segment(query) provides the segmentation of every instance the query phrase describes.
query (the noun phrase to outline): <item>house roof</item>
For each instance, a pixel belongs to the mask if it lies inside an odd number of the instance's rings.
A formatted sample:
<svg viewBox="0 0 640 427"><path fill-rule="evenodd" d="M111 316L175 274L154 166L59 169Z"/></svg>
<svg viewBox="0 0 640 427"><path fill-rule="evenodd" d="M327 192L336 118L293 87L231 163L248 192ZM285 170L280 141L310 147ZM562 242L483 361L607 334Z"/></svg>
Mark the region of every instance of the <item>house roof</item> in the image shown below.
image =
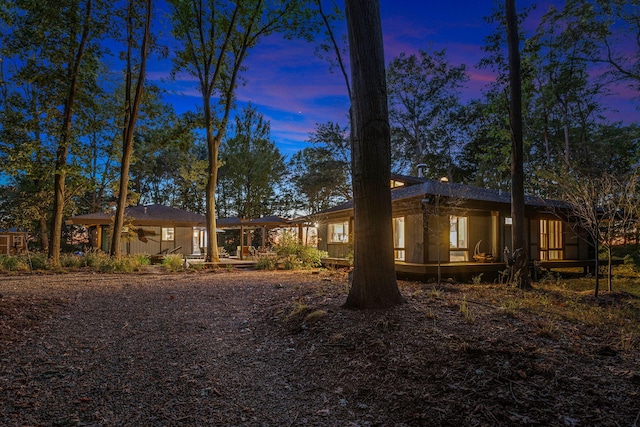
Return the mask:
<svg viewBox="0 0 640 427"><path fill-rule="evenodd" d="M239 228L242 226L249 228L268 227L266 228L288 227L297 224L291 220L277 216L273 215L248 220L237 217L229 217L217 219L216 223L219 228Z"/></svg>
<svg viewBox="0 0 640 427"><path fill-rule="evenodd" d="M204 215L198 214L175 208L157 204L144 206L132 206L125 208L125 216L132 220L133 225L158 226L206 226L206 219ZM66 220L66 224L87 225L110 225L115 211L108 212L99 212L74 216Z"/></svg>
<svg viewBox="0 0 640 427"><path fill-rule="evenodd" d="M392 202L395 202L412 198L428 198L431 196L437 196L445 198L462 199L472 201L505 204L511 204L511 194L507 192L482 188L463 184L455 183L442 182L435 180L413 177L415 184L411 184L391 190ZM525 196L525 205L534 207L567 208L567 205L561 201L546 199L535 196ZM338 212L353 209L353 201L348 201L320 213L324 214Z"/></svg>

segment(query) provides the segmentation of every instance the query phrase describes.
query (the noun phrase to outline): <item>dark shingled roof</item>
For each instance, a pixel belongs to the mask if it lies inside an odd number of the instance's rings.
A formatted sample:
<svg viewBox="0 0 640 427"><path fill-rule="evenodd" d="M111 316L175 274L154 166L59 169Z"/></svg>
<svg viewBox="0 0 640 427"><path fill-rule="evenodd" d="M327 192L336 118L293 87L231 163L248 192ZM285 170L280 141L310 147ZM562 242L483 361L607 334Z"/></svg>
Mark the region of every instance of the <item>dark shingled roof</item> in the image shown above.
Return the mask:
<svg viewBox="0 0 640 427"><path fill-rule="evenodd" d="M198 214L175 208L162 205L155 204L144 206L130 206L125 209L125 216L130 217L134 225L161 226L161 225L174 226L205 226L206 220L204 215ZM116 210L108 212L99 212L82 215L74 216L70 218L66 221L67 224L88 225L98 224L103 225L111 224L111 219Z"/></svg>
<svg viewBox="0 0 640 427"><path fill-rule="evenodd" d="M415 181L422 180L421 183L406 186L393 189L391 193L393 202L406 199L422 197L437 196L449 198L464 199L471 201L476 201L509 204L511 203L511 195L510 193L455 183L445 183L435 180L416 178ZM525 205L537 207L567 208L567 205L563 202L555 200L551 200L533 196L525 196ZM349 201L321 212L323 214L348 210L353 208L353 202Z"/></svg>

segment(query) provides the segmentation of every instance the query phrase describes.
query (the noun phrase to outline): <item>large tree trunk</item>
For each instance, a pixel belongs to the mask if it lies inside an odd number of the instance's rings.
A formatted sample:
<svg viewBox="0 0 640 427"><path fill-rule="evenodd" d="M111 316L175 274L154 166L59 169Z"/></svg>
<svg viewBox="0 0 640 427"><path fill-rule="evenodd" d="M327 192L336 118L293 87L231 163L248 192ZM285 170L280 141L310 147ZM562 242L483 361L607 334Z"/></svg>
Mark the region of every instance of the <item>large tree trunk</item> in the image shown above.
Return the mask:
<svg viewBox="0 0 640 427"><path fill-rule="evenodd" d="M401 303L403 299L398 289L394 264L390 178L390 130L388 118L384 57L381 25L378 0L346 0L345 5L349 38L353 91L351 100L353 184L354 217L354 268L351 287L344 307L355 308L385 308Z"/></svg>
<svg viewBox="0 0 640 427"><path fill-rule="evenodd" d="M511 155L511 173L512 187L511 195L512 229L512 247L514 254L511 276L513 280L513 284L521 288L526 289L531 287L531 281L528 266L528 251L526 239L526 230L528 226L525 219L523 151L521 76L520 67L519 40L515 0L506 0L507 41L509 56L509 76L511 93L510 100L510 119L512 146Z"/></svg>

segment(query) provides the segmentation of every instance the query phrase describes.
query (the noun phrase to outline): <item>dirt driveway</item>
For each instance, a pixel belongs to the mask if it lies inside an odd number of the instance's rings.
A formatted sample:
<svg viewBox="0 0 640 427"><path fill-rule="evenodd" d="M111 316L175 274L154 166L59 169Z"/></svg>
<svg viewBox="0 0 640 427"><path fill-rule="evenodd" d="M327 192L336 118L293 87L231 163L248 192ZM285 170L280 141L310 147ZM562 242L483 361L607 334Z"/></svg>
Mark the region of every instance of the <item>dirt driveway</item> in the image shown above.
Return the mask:
<svg viewBox="0 0 640 427"><path fill-rule="evenodd" d="M342 273L228 271L215 273L106 275L86 274L0 276L0 425L15 426L373 426L548 425L580 426L609 425L636 426L640 415L640 357L634 348L626 352L607 340L607 333L573 323L555 320L560 332L548 337L535 331L540 317L508 316L490 303L475 304L472 322L461 310L461 288L452 287L430 292L432 285L402 282L402 291L409 303L390 311L353 312L341 309L346 290L346 276Z"/></svg>

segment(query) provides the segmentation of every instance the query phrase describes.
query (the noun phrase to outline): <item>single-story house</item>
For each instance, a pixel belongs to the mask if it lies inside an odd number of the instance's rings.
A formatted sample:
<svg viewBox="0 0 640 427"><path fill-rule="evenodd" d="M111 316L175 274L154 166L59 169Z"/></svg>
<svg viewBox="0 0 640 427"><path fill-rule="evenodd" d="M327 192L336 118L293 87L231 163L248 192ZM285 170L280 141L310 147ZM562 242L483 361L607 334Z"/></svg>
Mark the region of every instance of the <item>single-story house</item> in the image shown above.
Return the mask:
<svg viewBox="0 0 640 427"><path fill-rule="evenodd" d="M204 246L206 229L206 219L204 215L158 204L143 206L130 206L125 209L126 237L122 239L121 250L123 254L147 254L151 255L170 252L187 255L200 253L200 248ZM88 229L90 245L95 248L108 252L110 248L114 210L107 212L100 212L74 216L68 219L65 223L83 226Z"/></svg>
<svg viewBox="0 0 640 427"><path fill-rule="evenodd" d="M512 226L510 193L423 178L392 175L392 200L394 249L397 273L421 277L434 276L439 265L443 276L468 279L474 275L485 274L484 279L497 276L498 271L505 270L505 251L512 252L511 244ZM591 267L595 260L595 250L584 232L571 223L568 206L559 201L548 200L538 197L526 196L525 201L525 219L527 230L527 246L529 259L546 268L569 267ZM347 202L313 216L320 219L318 233L318 248L328 252L327 264L342 265L352 249L352 234L354 223L352 202Z"/></svg>
<svg viewBox="0 0 640 427"><path fill-rule="evenodd" d="M0 255L19 254L27 249L27 232L14 229L10 229L8 230L0 230Z"/></svg>

